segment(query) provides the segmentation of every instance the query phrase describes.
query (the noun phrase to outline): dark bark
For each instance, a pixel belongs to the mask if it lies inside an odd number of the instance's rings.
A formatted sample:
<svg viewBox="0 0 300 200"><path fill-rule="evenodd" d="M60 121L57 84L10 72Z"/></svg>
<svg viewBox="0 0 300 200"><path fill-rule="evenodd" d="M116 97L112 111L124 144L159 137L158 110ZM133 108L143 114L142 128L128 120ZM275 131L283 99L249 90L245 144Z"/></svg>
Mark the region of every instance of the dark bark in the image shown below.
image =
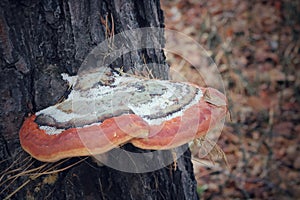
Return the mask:
<svg viewBox="0 0 300 200"><path fill-rule="evenodd" d="M163 14L158 0L114 0L80 0L76 1L50 0L37 0L25 1L2 0L0 4L0 78L1 82L0 87L1 96L0 107L0 146L1 172L11 166L16 168L23 167L21 162L15 164L14 160L18 157L25 158L27 154L22 152L18 138L18 132L26 115L56 103L66 92L68 86L61 78L60 73L75 75L87 54L98 44L106 39L106 28L103 22L107 19L110 31L114 27L115 35L125 30L143 27L163 27ZM100 167L95 164L91 158L59 173L55 182L51 184L45 184L45 176L33 179L27 176L19 177L6 189L8 183L0 185L1 199L5 197L15 190L25 181L31 180L11 198L16 199L28 198L41 199L46 197L50 199L198 199L196 192L196 184L190 159L190 152L186 151L178 160L176 169L174 164L153 172L135 174L122 172L104 166ZM163 64L155 66L148 65L155 77L166 79L168 75L168 69L165 64L165 58L163 52L159 49L144 49L127 53L113 63L114 68L124 66L125 71L143 73L144 69L141 64L145 62ZM76 162L79 158L74 158L63 163L60 168ZM32 167L42 166L43 163L34 160ZM124 148L134 149L132 151L143 151L126 144ZM1 174L0 184L6 178L5 174Z"/></svg>

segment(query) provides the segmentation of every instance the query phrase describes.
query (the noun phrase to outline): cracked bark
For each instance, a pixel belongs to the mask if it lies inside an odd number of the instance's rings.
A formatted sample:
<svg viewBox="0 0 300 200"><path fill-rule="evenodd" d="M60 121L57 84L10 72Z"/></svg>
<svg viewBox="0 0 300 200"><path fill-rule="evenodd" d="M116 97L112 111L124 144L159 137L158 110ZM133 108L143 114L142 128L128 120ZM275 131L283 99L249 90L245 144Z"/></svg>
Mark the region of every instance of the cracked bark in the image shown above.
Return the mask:
<svg viewBox="0 0 300 200"><path fill-rule="evenodd" d="M0 107L0 159L14 158L15 154L21 149L18 138L18 131L26 115L31 112L35 112L48 106L55 104L67 89L67 85L61 78L60 73L76 74L84 58L96 45L105 40L107 32L102 20L108 19L108 26L111 30L113 23L116 34L126 30L142 27L163 27L163 14L158 0L116 0L112 1L106 0L84 0L80 1L44 0L21 1L13 0L5 0L0 2L0 78L1 82L0 87L1 96ZM49 199L198 199L196 192L196 184L190 159L190 152L188 151L178 159L176 169L171 165L157 171L140 174L125 173L104 166L100 167L93 163L90 159L58 174L58 180L53 184L42 184L43 176L31 182L14 195L13 199L33 198L38 199L45 197ZM162 64L157 66L148 65L156 78L168 79L168 69L165 64L165 58L163 52L157 49L147 49L127 53L112 64L117 67L123 66L125 71L143 72L144 68L142 67L144 62ZM10 192L16 189L26 178L25 177L10 186ZM1 171L11 164L12 160L7 160L0 165ZM124 148L136 151L143 151L126 144ZM75 162L77 158L73 158L70 162ZM0 194L2 198L8 194ZM37 161L35 165L42 164Z"/></svg>

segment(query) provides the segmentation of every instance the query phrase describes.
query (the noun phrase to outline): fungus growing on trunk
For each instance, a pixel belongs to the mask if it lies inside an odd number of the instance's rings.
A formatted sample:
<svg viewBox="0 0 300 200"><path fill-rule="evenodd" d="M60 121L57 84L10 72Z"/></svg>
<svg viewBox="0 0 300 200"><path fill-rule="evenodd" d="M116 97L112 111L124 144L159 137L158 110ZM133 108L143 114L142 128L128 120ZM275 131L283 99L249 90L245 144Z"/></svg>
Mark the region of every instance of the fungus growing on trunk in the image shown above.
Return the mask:
<svg viewBox="0 0 300 200"><path fill-rule="evenodd" d="M225 96L217 90L212 88L199 88L199 90L203 96L193 105L189 106L185 109L181 111L182 113L181 115L173 118L162 120L160 124L149 125L149 132L148 137L144 138L135 138L130 141L135 146L140 148L145 149L161 150L174 148L189 142L195 139L205 136L208 131L212 129L216 126L218 122L224 118L227 112L226 101ZM215 100L218 100L218 105L211 103ZM205 95L209 95L209 97Z"/></svg>
<svg viewBox="0 0 300 200"><path fill-rule="evenodd" d="M42 161L51 162L70 157L101 154L126 143L130 142L137 147L144 149L169 149L179 146L202 136L220 120L225 117L227 111L225 95L212 88L202 88L189 83L174 82L165 80L145 79L126 75L122 76L111 73L101 73L97 72L80 77L73 77L63 76L74 88L66 99L62 102L44 109L25 119L20 132L20 141L23 149L37 159Z"/></svg>

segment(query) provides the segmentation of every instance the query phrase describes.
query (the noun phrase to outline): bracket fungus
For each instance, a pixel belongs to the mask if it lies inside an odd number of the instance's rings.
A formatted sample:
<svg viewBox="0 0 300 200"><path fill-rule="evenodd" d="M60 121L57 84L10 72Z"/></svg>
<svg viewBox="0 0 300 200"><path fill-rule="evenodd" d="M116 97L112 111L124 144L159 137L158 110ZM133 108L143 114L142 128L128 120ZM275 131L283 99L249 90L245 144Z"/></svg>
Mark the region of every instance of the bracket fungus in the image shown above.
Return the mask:
<svg viewBox="0 0 300 200"><path fill-rule="evenodd" d="M101 154L126 143L131 143L138 148L158 150L174 148L203 136L220 120L224 118L227 112L226 99L224 95L215 89L199 87L190 83L175 82L164 80L148 79L126 75L121 76L112 72L98 72L80 76L62 76L72 85L73 89L66 99L62 102L44 109L26 118L19 132L21 147L39 161L52 162L69 157Z"/></svg>

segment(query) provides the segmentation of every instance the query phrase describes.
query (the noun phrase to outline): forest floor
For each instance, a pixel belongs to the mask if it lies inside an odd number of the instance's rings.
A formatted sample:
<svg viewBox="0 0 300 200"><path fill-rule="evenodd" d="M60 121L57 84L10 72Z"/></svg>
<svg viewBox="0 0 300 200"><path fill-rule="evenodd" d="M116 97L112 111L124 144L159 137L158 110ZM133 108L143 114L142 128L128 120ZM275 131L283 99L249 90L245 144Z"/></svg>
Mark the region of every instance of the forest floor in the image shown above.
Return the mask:
<svg viewBox="0 0 300 200"><path fill-rule="evenodd" d="M217 143L226 154L229 167L225 167L223 160L215 158L215 162L208 162L209 158L201 158L195 150L193 150L195 175L198 183L198 192L202 199L300 199L300 118L300 55L300 2L291 0L272 0L268 1L252 0L247 1L235 0L179 0L171 1L163 0L162 5L165 15L166 28L179 31L191 37L203 47L215 62L222 77L229 104L230 116L227 120ZM167 54L167 59L173 72L172 78L184 77L188 81L203 85L203 75L197 76L197 69L188 62L183 62L180 56ZM190 51L188 59L201 62L196 53Z"/></svg>

